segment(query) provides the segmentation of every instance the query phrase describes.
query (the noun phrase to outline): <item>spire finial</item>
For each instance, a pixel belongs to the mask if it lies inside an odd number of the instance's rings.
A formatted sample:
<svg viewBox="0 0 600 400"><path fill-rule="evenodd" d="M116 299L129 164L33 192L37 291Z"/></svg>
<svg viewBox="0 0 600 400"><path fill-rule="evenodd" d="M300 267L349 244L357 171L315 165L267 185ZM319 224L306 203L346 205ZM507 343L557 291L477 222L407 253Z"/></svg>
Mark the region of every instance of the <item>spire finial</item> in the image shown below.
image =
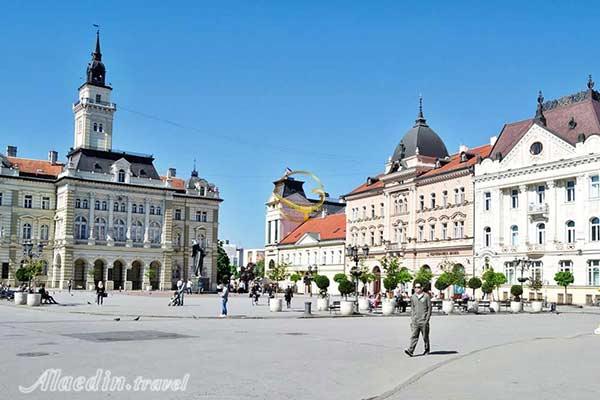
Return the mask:
<svg viewBox="0 0 600 400"><path fill-rule="evenodd" d="M587 86L589 90L593 90L595 83L592 79L592 75L590 74L588 77L588 79Z"/></svg>
<svg viewBox="0 0 600 400"><path fill-rule="evenodd" d="M196 169L196 160L194 157L193 165L193 169L191 175L194 177L198 177L198 173Z"/></svg>
<svg viewBox="0 0 600 400"><path fill-rule="evenodd" d="M101 60L101 52L100 48L99 29L99 25L97 24L93 24L93 26L97 28L96 31L96 44L94 52L92 54L94 60L102 61Z"/></svg>
<svg viewBox="0 0 600 400"><path fill-rule="evenodd" d="M416 125L426 125L426 119L424 118L423 111L423 97L420 93L419 98L419 111L418 116L415 122L416 122Z"/></svg>
<svg viewBox="0 0 600 400"><path fill-rule="evenodd" d="M546 126L546 119L543 113L543 105L544 99L541 89L538 93L537 104L538 102L536 114L534 120L544 126Z"/></svg>

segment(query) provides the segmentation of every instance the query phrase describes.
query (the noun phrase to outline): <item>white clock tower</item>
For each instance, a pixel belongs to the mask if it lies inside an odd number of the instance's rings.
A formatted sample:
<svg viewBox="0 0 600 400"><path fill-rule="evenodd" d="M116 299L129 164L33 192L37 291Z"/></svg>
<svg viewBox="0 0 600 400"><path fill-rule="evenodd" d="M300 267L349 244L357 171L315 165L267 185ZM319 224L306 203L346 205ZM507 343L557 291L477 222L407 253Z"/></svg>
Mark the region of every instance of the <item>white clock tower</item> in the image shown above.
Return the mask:
<svg viewBox="0 0 600 400"><path fill-rule="evenodd" d="M110 151L112 147L112 136L113 120L116 109L116 104L112 103L110 97L112 88L105 83L106 73L105 67L101 60L99 32L97 32L96 47L92 55L92 59L87 68L86 81L79 89L79 99L73 106L75 121L75 132L74 149L83 148Z"/></svg>

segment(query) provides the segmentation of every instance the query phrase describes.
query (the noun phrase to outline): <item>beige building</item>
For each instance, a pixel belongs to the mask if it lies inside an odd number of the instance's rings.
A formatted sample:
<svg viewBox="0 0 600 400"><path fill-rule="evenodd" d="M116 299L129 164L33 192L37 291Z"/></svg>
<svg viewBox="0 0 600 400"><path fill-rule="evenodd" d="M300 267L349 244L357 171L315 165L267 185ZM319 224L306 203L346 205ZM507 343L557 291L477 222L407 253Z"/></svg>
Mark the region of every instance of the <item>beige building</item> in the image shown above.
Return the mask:
<svg viewBox="0 0 600 400"><path fill-rule="evenodd" d="M74 146L68 154L66 163L57 162L57 152L50 152L48 160L34 160L17 157L17 149L9 145L6 156L0 156L0 261L2 265L2 281L16 285L15 272L24 261L23 249L25 244L32 244L36 250L43 244L41 258L47 263L42 279L52 288L65 288L70 280L75 288L93 288L98 281L105 281L108 289L170 289L178 279L193 276L190 261L192 240L198 241L205 250L203 275L205 285L216 287L216 252L220 198L217 188L200 177L195 169L187 181L176 177L175 169L170 169L166 176L160 176L153 166L153 156L112 150L113 118L117 108L111 99L112 89L107 83L98 39L87 70L86 81L79 89L79 97L73 108L75 123Z"/></svg>
<svg viewBox="0 0 600 400"><path fill-rule="evenodd" d="M462 146L457 153L450 156L442 140L428 125L421 110L413 128L406 133L385 166L385 171L355 189L344 197L347 203L347 242L353 245L370 247L369 257L364 262L377 277L383 274L380 261L384 256L396 256L401 258L403 266L415 271L422 267L429 267L436 276L441 272L439 266L445 262L461 264L468 275L472 270L473 244L473 165L488 155L490 146L483 146L472 149ZM375 293L381 290L381 278L372 283L371 291Z"/></svg>

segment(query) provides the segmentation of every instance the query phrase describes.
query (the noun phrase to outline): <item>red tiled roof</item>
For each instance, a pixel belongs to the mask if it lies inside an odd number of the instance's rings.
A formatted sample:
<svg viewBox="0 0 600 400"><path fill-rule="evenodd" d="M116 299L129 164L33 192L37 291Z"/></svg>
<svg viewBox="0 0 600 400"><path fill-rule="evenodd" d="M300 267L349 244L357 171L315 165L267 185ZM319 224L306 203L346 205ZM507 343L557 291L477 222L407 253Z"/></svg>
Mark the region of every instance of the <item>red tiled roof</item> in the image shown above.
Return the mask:
<svg viewBox="0 0 600 400"><path fill-rule="evenodd" d="M295 243L303 236L308 233L318 234L321 241L328 240L345 239L346 235L346 217L344 213L339 213L321 217L315 217L309 219L303 223L281 240L280 244L291 244Z"/></svg>
<svg viewBox="0 0 600 400"><path fill-rule="evenodd" d="M352 190L348 195L352 195L361 193L369 191L373 189L380 188L384 186L384 183L380 180L378 179L384 174L381 174L376 177L375 176L376 181L369 185L369 184L370 183L366 182Z"/></svg>
<svg viewBox="0 0 600 400"><path fill-rule="evenodd" d="M456 170L465 168L470 167L477 163L479 157L486 158L489 154L491 149L491 145L485 145L470 149L465 152L471 156L464 162L460 161L461 157L461 153L457 153L450 156L450 161L438 168L433 169L421 175L420 177L428 177L449 172Z"/></svg>
<svg viewBox="0 0 600 400"><path fill-rule="evenodd" d="M574 96L583 95L584 91L582 93L572 96L568 96L553 102L545 103L544 108L549 103L551 108L543 112L546 119L546 124L548 129L572 145L576 144L579 134L583 133L587 136L600 133L600 103L596 100L592 100L597 94L596 92L593 96L588 93L583 100L571 100ZM490 154L493 159L500 152L504 158L534 123L533 119L528 119L522 121L506 124L503 128ZM577 125L571 129L570 122L572 118Z"/></svg>
<svg viewBox="0 0 600 400"><path fill-rule="evenodd" d="M185 188L185 180L178 178L171 178L171 184L174 189L180 190L184 190ZM167 177L165 176L161 176L161 179L164 183L167 179Z"/></svg>
<svg viewBox="0 0 600 400"><path fill-rule="evenodd" d="M61 173L64 165L65 164L59 163L52 164L51 162L44 160L37 160L14 157L6 157L10 163L14 166L19 168L20 173L26 174L37 175L44 175L56 177Z"/></svg>

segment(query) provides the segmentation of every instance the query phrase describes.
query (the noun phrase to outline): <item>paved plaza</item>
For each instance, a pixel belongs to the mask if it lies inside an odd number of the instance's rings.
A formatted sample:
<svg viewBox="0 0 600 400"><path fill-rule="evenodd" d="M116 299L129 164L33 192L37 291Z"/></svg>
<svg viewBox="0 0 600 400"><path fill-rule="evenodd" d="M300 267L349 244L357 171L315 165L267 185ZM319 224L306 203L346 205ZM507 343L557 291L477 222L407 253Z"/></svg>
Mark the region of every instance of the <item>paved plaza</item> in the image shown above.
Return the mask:
<svg viewBox="0 0 600 400"><path fill-rule="evenodd" d="M103 307L95 306L90 292L78 292L71 296L66 293L55 293L60 305L34 309L0 302L0 332L3 354L0 370L0 389L5 398L18 399L142 398L147 399L356 399L493 399L521 397L551 399L592 399L600 390L596 366L600 352L600 337L592 334L600 322L598 309L561 309L559 314L434 315L432 319L432 352L430 356L409 358L402 354L408 339L410 319L406 316L385 316L343 317L321 312L312 318L302 318L304 297L295 297L292 310L270 314L263 298L261 306L253 307L248 297L233 295L230 300L230 318L218 319L219 299L213 295L187 297L185 307L167 307L168 297L157 293L150 295L112 293ZM62 376L94 376L99 368L133 382L138 375L148 379L177 379L189 374L186 390L174 392L130 391L106 393L90 392L45 393L39 390L24 395L18 388L32 386L47 369L60 369Z"/></svg>

